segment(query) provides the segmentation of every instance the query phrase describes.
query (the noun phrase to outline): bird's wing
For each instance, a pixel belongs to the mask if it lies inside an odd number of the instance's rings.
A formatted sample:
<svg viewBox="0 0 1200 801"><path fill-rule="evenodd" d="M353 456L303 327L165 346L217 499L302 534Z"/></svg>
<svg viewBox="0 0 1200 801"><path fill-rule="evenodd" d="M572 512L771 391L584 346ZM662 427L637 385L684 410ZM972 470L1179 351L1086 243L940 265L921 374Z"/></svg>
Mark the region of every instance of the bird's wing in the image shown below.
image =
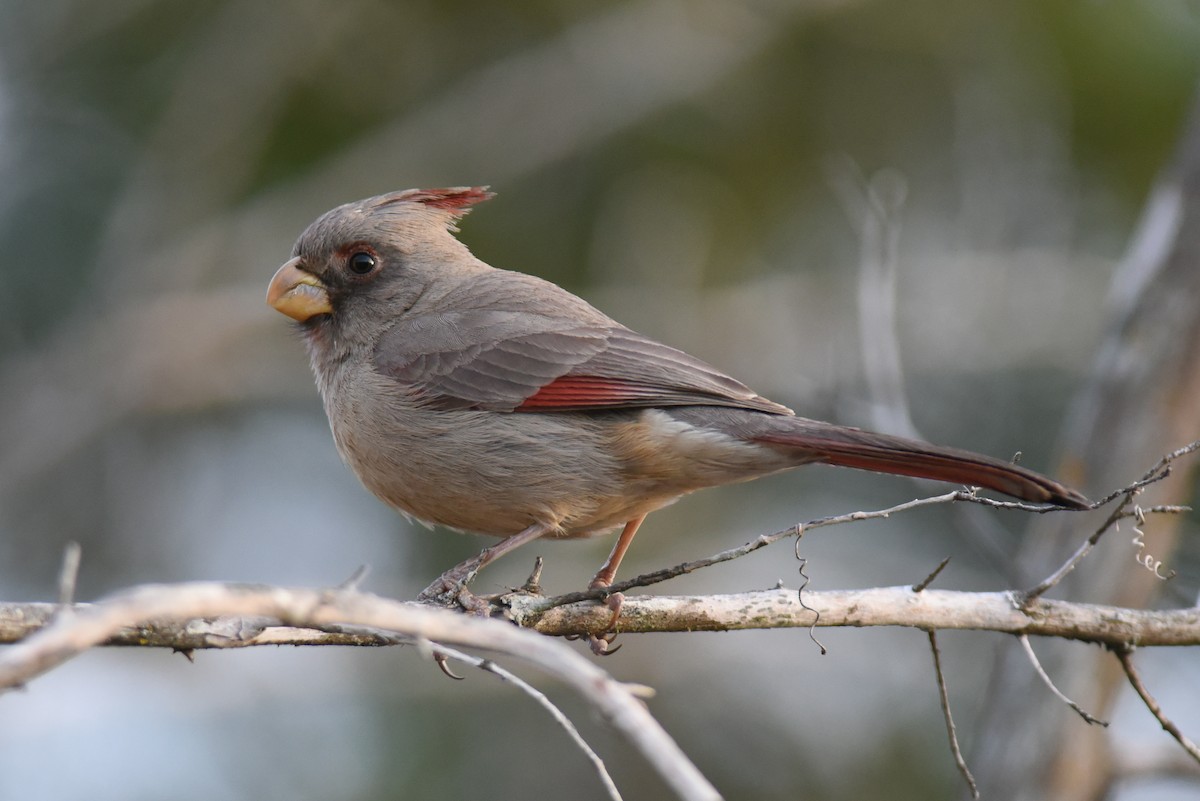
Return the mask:
<svg viewBox="0 0 1200 801"><path fill-rule="evenodd" d="M692 405L721 405L788 414L787 409L755 394L752 390L700 360L608 321L596 320L587 322L520 311L474 309L420 314L398 322L381 339L375 353L376 368L412 390L421 400L441 408L470 408L510 412L550 412Z"/></svg>

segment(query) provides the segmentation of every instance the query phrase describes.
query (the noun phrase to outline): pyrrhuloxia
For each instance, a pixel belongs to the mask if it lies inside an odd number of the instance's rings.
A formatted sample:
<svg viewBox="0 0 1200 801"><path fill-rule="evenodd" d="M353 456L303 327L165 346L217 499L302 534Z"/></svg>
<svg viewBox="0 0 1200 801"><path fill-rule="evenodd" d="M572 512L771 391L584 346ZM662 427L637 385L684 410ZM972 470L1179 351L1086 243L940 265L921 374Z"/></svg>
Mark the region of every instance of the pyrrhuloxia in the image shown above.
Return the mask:
<svg viewBox="0 0 1200 801"><path fill-rule="evenodd" d="M311 223L271 282L267 302L301 324L338 451L368 488L391 506L422 521L502 538L499 543L443 575L425 594L456 591L480 567L519 545L540 537L584 537L624 526L613 552L592 581L592 587L610 586L621 558L646 514L698 489L755 478L808 463L823 463L985 487L1026 500L1084 509L1084 496L1040 474L989 457L799 417L696 358L640 335L552 283L527 275L493 268L476 258L453 235L456 220L492 193L475 187L400 191L336 207Z"/></svg>

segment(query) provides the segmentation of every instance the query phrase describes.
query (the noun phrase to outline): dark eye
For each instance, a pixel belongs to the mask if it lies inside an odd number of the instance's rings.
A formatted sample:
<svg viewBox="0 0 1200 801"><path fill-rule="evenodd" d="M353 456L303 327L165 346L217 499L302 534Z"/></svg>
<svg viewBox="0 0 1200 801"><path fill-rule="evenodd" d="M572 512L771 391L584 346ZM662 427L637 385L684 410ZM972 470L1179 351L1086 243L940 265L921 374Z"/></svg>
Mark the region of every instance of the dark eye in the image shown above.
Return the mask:
<svg viewBox="0 0 1200 801"><path fill-rule="evenodd" d="M377 259L373 254L363 251L353 253L348 259L347 264L348 270L355 275L363 276L372 272L377 267Z"/></svg>

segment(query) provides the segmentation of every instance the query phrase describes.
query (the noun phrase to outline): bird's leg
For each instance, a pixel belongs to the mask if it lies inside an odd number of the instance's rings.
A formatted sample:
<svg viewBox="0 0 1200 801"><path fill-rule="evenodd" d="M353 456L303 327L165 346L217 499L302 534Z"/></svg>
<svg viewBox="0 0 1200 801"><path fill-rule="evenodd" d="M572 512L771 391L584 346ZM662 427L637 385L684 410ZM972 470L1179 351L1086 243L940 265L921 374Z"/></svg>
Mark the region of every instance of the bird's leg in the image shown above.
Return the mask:
<svg viewBox="0 0 1200 801"><path fill-rule="evenodd" d="M552 527L542 523L535 523L518 533L503 539L496 544L484 549L476 556L466 560L445 572L418 595L418 601L456 602L469 611L482 612L487 608L487 604L465 589L481 568L507 553L552 531Z"/></svg>
<svg viewBox="0 0 1200 801"><path fill-rule="evenodd" d="M589 584L589 589L601 589L611 587L619 566L645 516L642 515L627 522L605 562ZM617 592L607 595L605 603L612 613L603 635L589 635L588 640L592 651L597 655L606 655L614 653L616 649L608 650L616 635L615 627L619 618L624 598L623 593Z"/></svg>

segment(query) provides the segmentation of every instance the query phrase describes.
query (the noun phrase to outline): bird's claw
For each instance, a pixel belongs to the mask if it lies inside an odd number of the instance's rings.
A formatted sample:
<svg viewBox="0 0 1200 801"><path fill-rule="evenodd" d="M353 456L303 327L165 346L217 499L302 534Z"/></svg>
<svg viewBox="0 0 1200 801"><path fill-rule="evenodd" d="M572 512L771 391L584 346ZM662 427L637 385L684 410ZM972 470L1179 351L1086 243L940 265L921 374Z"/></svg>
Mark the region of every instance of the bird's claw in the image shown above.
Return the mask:
<svg viewBox="0 0 1200 801"><path fill-rule="evenodd" d="M599 635L593 634L588 634L588 642L592 653L598 656L609 656L617 652L623 646L610 647L615 640L619 633L616 629L616 625L620 617L624 599L623 593L617 592L609 594L603 602L611 610L611 616L604 629L604 633Z"/></svg>
<svg viewBox="0 0 1200 801"><path fill-rule="evenodd" d="M436 650L433 654L433 658L440 670L449 678L460 681L466 678L455 673L448 667L448 657L443 653Z"/></svg>
<svg viewBox="0 0 1200 801"><path fill-rule="evenodd" d="M623 643L614 647L610 647L618 635L618 632L611 631L601 635L588 635L588 641L589 647L593 654L597 656L610 656L614 654L623 647Z"/></svg>
<svg viewBox="0 0 1200 801"><path fill-rule="evenodd" d="M476 572L475 566L469 563L464 563L446 571L418 594L417 602L435 603L446 606L461 605L464 609L473 610L471 600L476 598L466 589L470 582L475 578Z"/></svg>

